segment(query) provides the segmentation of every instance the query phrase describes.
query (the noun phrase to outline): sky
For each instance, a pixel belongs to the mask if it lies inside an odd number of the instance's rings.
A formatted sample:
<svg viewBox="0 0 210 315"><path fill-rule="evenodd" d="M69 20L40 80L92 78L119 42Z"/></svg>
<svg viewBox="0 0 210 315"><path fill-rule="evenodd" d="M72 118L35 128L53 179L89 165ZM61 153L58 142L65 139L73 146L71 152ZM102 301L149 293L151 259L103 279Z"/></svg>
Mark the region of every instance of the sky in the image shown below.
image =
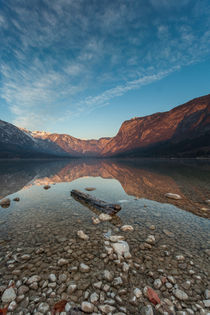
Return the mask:
<svg viewBox="0 0 210 315"><path fill-rule="evenodd" d="M0 0L0 119L31 130L43 130L49 132L65 133L83 139L89 139L115 135L123 121L130 119L168 110L193 98L210 93L210 0L67 0Z"/></svg>

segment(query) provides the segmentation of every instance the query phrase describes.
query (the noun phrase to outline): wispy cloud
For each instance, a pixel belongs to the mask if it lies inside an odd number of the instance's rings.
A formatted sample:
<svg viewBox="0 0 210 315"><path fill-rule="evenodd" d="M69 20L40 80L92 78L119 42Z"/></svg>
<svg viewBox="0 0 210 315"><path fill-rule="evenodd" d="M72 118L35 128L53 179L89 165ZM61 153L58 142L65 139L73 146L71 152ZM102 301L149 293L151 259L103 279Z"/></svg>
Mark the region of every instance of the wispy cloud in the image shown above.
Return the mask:
<svg viewBox="0 0 210 315"><path fill-rule="evenodd" d="M116 97L122 96L129 91L141 88L141 86L160 80L183 66L200 61L208 56L210 52L210 24L209 20L210 8L208 0L203 0L200 6L196 3L185 0L176 2L172 0L152 0L148 2L143 0L125 1L119 0L113 1L93 1L49 0L31 1L29 6L28 0L17 1L7 0L0 16L0 35L2 39L0 50L1 72L0 92L14 118L13 123L33 129L44 128L47 122L64 119L68 120L75 116L108 104Z"/></svg>

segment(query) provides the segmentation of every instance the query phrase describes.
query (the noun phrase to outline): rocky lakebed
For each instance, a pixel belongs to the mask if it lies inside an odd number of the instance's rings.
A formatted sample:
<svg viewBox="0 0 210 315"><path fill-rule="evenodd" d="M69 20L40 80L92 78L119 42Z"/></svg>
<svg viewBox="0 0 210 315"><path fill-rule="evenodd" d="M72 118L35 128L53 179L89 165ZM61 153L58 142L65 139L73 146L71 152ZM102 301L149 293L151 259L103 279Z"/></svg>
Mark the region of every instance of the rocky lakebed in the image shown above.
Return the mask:
<svg viewBox="0 0 210 315"><path fill-rule="evenodd" d="M45 314L51 315L60 314L111 314L115 315L132 314L152 315L157 314L198 315L210 314L210 284L209 280L210 258L210 223L208 219L186 211L171 203L172 199L178 202L180 196L175 191L168 189L165 203L138 197L127 194L116 179L90 176L79 177L71 181L55 181L55 174L52 181L46 176L30 181L18 191L13 191L2 198L3 202L0 208L0 314L34 314L38 315ZM120 205L122 210L111 216L93 207L88 207L70 196L72 189L78 189L96 198ZM209 207L209 196L206 196L206 209Z"/></svg>

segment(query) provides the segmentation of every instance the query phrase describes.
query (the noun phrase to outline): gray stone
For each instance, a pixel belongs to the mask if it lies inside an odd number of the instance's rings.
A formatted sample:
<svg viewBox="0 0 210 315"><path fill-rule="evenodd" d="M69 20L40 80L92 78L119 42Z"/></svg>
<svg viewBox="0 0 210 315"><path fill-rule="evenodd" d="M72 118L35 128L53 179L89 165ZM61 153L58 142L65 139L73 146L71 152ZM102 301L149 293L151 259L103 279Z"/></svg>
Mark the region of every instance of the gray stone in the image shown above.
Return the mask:
<svg viewBox="0 0 210 315"><path fill-rule="evenodd" d="M91 303L87 302L83 301L85 302L82 302L81 307L82 311L86 312L87 313L92 313L94 309L94 305Z"/></svg>
<svg viewBox="0 0 210 315"><path fill-rule="evenodd" d="M146 305L148 306L143 307L140 312L140 315L153 315L154 314L153 309L151 305Z"/></svg>
<svg viewBox="0 0 210 315"><path fill-rule="evenodd" d="M206 289L204 294L206 299L210 299L210 290Z"/></svg>
<svg viewBox="0 0 210 315"><path fill-rule="evenodd" d="M99 295L95 292L91 294L90 298L90 302L94 304L96 304L99 299Z"/></svg>
<svg viewBox="0 0 210 315"><path fill-rule="evenodd" d="M43 302L41 303L40 303L38 307L38 311L39 311L44 314L48 311L49 311L50 308L48 304L44 302Z"/></svg>
<svg viewBox="0 0 210 315"><path fill-rule="evenodd" d="M112 281L113 279L113 274L108 270L104 270L104 279L108 281Z"/></svg>
<svg viewBox="0 0 210 315"><path fill-rule="evenodd" d="M17 307L17 303L14 301L13 301L9 304L8 309L8 311L14 311Z"/></svg>
<svg viewBox="0 0 210 315"><path fill-rule="evenodd" d="M57 278L56 278L55 274L50 274L49 277L49 281L52 282L56 282Z"/></svg>
<svg viewBox="0 0 210 315"><path fill-rule="evenodd" d="M3 294L1 298L2 302L5 303L10 303L12 301L16 299L16 294L13 288L11 287L7 289L6 289Z"/></svg>
<svg viewBox="0 0 210 315"><path fill-rule="evenodd" d="M180 300L184 301L188 299L188 295L183 291L179 289L174 289L173 291L173 295Z"/></svg>
<svg viewBox="0 0 210 315"><path fill-rule="evenodd" d="M155 289L159 289L162 285L162 281L159 279L155 279L154 283L153 284Z"/></svg>
<svg viewBox="0 0 210 315"><path fill-rule="evenodd" d="M203 300L204 306L206 307L210 307L210 299L206 299L208 300Z"/></svg>
<svg viewBox="0 0 210 315"><path fill-rule="evenodd" d="M142 292L139 288L135 288L134 291L134 295L137 297L135 298L140 298L142 296Z"/></svg>
<svg viewBox="0 0 210 315"><path fill-rule="evenodd" d="M27 280L27 284L29 284L29 285L33 283L34 282L39 282L41 279L41 277L37 275L35 275L31 277Z"/></svg>
<svg viewBox="0 0 210 315"><path fill-rule="evenodd" d="M108 314L113 312L113 310L114 312L116 308L113 306L106 304L102 305L100 305L99 308L102 313Z"/></svg>
<svg viewBox="0 0 210 315"><path fill-rule="evenodd" d="M90 271L90 267L83 263L81 263L80 266L80 271L84 273L89 272Z"/></svg>
<svg viewBox="0 0 210 315"><path fill-rule="evenodd" d="M68 264L68 260L63 258L62 258L58 260L58 266L68 265L66 264Z"/></svg>

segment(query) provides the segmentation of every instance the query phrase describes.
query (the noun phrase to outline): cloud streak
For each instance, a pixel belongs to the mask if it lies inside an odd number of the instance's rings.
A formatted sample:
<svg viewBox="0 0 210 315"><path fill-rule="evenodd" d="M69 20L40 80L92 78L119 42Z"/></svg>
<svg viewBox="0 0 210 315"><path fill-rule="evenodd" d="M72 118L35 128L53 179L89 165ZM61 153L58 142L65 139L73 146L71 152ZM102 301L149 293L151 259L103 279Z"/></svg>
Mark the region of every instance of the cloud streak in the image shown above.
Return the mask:
<svg viewBox="0 0 210 315"><path fill-rule="evenodd" d="M47 122L52 125L55 120L68 121L77 116L113 102L114 98L122 96L129 91L139 89L143 86L161 79L184 66L201 61L210 54L210 23L208 17L210 13L210 5L208 1L204 0L200 6L192 1L185 0L176 2L163 0L135 0L99 1L83 0L73 1L61 0L19 1L7 0L0 16L0 35L2 39L2 44L0 49L1 73L0 89L2 98L6 103L13 117L13 123L32 129L44 128Z"/></svg>

